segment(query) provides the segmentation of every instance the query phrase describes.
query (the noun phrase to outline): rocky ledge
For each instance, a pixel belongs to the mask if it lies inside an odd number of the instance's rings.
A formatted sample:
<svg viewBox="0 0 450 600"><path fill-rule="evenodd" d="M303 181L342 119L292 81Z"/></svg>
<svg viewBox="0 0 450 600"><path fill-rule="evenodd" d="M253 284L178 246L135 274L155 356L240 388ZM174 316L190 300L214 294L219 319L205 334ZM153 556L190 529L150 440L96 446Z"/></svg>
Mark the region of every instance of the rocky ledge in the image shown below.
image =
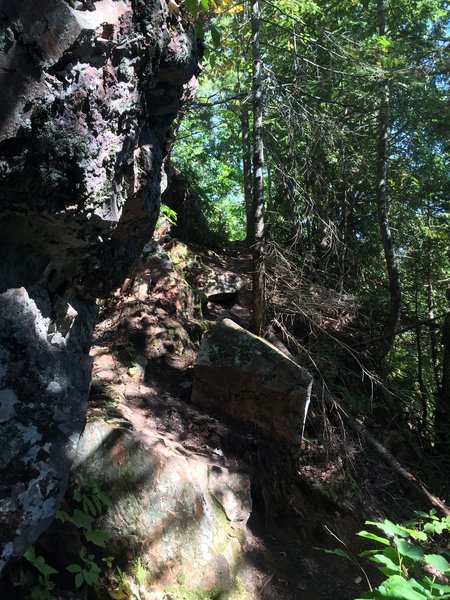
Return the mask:
<svg viewBox="0 0 450 600"><path fill-rule="evenodd" d="M159 209L162 166L170 144L172 122L182 104L195 93L199 46L188 24L169 12L165 0L107 0L76 2L69 0L0 0L0 289L1 317L0 386L0 570L13 556L19 556L50 523L64 490L83 421L90 376L89 344L95 317L95 298L108 295L121 282L151 236Z"/></svg>

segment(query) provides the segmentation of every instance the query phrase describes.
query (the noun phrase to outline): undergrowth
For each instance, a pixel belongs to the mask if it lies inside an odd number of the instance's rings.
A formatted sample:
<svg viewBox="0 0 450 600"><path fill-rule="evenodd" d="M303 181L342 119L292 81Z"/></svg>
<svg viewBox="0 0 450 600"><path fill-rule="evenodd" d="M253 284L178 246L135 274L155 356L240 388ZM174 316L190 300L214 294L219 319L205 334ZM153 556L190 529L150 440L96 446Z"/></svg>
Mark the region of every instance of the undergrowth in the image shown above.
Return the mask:
<svg viewBox="0 0 450 600"><path fill-rule="evenodd" d="M386 519L382 522L365 522L377 532L364 530L359 532L359 536L376 543L377 547L360 552L359 558L371 560L384 578L378 587L373 588L361 562L346 549L340 548L323 551L346 558L362 570L370 589L356 600L366 599L377 600L389 598L399 600L427 600L435 598L450 599L450 516L439 517L433 509L430 513L417 512L417 518L404 525L395 524Z"/></svg>

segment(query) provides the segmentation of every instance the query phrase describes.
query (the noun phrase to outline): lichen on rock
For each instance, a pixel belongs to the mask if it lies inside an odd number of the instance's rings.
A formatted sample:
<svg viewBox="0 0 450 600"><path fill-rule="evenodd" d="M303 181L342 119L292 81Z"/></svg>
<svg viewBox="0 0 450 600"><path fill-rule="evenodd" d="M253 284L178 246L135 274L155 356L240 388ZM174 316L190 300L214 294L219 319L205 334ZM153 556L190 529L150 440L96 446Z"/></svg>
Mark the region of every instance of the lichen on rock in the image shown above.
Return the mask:
<svg viewBox="0 0 450 600"><path fill-rule="evenodd" d="M187 25L178 32L165 3L158 0L98 0L87 11L85 5L61 0L0 0L0 286L2 311L0 321L0 432L1 436L0 491L0 571L10 558L21 555L51 521L66 484L67 476L83 423L91 369L88 352L96 311L95 298L104 297L119 286L151 236L159 212L161 173L171 124L182 104L194 90L199 49L195 36Z"/></svg>

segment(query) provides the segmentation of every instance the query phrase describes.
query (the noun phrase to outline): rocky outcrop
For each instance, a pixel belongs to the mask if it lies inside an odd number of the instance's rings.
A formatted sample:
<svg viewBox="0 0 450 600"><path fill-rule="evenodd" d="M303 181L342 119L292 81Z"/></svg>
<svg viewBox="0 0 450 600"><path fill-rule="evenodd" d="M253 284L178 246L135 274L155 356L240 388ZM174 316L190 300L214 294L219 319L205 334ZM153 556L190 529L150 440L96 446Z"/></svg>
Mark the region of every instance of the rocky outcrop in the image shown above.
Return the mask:
<svg viewBox="0 0 450 600"><path fill-rule="evenodd" d="M87 353L96 311L82 302L67 303L60 300L52 305L49 296L41 290L35 290L29 295L23 287L0 295L0 387L0 571L11 557L21 555L50 524L64 492L70 467L84 422L90 379L90 362ZM52 309L56 309L56 314L52 315Z"/></svg>
<svg viewBox="0 0 450 600"><path fill-rule="evenodd" d="M124 564L139 556L150 580L160 588L182 583L183 590L227 590L232 587L238 558L241 552L245 526L251 511L250 480L246 475L230 471L220 465L197 460L179 445L157 437L112 426L102 421L88 424L81 438L75 465L91 475L110 496L111 505L99 524L108 535L108 551Z"/></svg>
<svg viewBox="0 0 450 600"><path fill-rule="evenodd" d="M170 27L167 5L164 0L101 0L95 3L95 11L76 10L63 0L1 0L0 5L0 156L1 256L4 268L0 276L0 286L7 288L43 281L51 291L62 290L93 298L107 294L120 284L129 267L151 235L158 214L162 160L166 152L166 135L183 99L193 93L198 53L195 39L190 32L176 33Z"/></svg>
<svg viewBox="0 0 450 600"><path fill-rule="evenodd" d="M198 405L216 407L228 413L237 419L249 423L268 436L280 442L289 449L294 451L299 449L303 424L310 399L312 379L308 372L278 350L275 346L245 330L229 319L225 319L206 334L203 339L195 362L192 401Z"/></svg>
<svg viewBox="0 0 450 600"><path fill-rule="evenodd" d="M195 36L179 17L170 14L165 0L99 0L78 2L71 0L0 0L0 285L2 312L0 331L2 342L0 372L3 388L0 392L0 570L10 557L19 556L51 520L63 491L82 423L90 375L89 345L95 314L95 298L109 295L121 282L151 236L159 210L161 171L172 121L183 102L195 92L195 74L199 52Z"/></svg>

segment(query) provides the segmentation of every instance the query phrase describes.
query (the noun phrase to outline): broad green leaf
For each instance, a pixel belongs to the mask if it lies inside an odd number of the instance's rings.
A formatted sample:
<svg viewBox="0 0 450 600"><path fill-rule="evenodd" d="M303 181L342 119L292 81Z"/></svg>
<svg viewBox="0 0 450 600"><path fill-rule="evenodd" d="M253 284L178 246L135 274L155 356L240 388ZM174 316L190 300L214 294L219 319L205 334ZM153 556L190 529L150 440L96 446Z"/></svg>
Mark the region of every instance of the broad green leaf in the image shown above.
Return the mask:
<svg viewBox="0 0 450 600"><path fill-rule="evenodd" d="M422 541L426 541L428 538L426 534L424 532L413 529L407 528L405 529L410 535L410 536L414 538Z"/></svg>
<svg viewBox="0 0 450 600"><path fill-rule="evenodd" d="M109 538L108 534L102 531L86 531L85 534L84 534L87 540L100 547L105 547L106 540Z"/></svg>
<svg viewBox="0 0 450 600"><path fill-rule="evenodd" d="M186 8L191 15L195 17L197 16L198 9L197 0L184 0L184 4Z"/></svg>
<svg viewBox="0 0 450 600"><path fill-rule="evenodd" d="M98 581L98 575L91 570L89 571L84 570L82 573L84 579L87 584L91 586L92 585Z"/></svg>
<svg viewBox="0 0 450 600"><path fill-rule="evenodd" d="M423 558L427 564L429 564L440 571L441 573L445 573L450 570L450 565L448 561L442 556L435 554L426 554Z"/></svg>
<svg viewBox="0 0 450 600"><path fill-rule="evenodd" d="M376 541L381 543L385 545L389 545L390 541L388 539L380 537L373 533L364 530L357 533L358 536Z"/></svg>
<svg viewBox="0 0 450 600"><path fill-rule="evenodd" d="M77 590L83 584L83 580L84 581L82 572L80 572L75 575L75 586Z"/></svg>
<svg viewBox="0 0 450 600"><path fill-rule="evenodd" d="M375 563L383 565L390 571L389 575L398 574L400 566L383 554L377 554L370 557L369 561L370 560ZM383 571L385 574L387 573Z"/></svg>
<svg viewBox="0 0 450 600"><path fill-rule="evenodd" d="M34 546L32 546L24 553L24 557L30 562L34 563L36 557L35 554L35 550Z"/></svg>
<svg viewBox="0 0 450 600"><path fill-rule="evenodd" d="M401 526L397 525L393 523L389 520L386 519L382 522L376 522L366 521L366 523L374 526L382 530L386 535L391 536L408 537L409 535L405 528Z"/></svg>
<svg viewBox="0 0 450 600"><path fill-rule="evenodd" d="M410 582L401 576L399 575L394 575L390 577L377 588L377 591L381 594L380 598L389 598L397 600L427 600L427 596L419 592L415 591Z"/></svg>
<svg viewBox="0 0 450 600"><path fill-rule="evenodd" d="M73 574L78 573L82 571L82 567L80 565L73 563L66 567L67 571L68 571Z"/></svg>
<svg viewBox="0 0 450 600"><path fill-rule="evenodd" d="M92 517L83 511L78 509L74 509L71 521L76 526L79 528L87 529L89 530L91 528L93 520L93 517Z"/></svg>
<svg viewBox="0 0 450 600"><path fill-rule="evenodd" d="M200 3L202 7L205 11L208 11L209 9L209 0L200 0Z"/></svg>
<svg viewBox="0 0 450 600"><path fill-rule="evenodd" d="M403 539L395 540L399 553L402 555L415 560L419 560L423 558L424 552L422 548Z"/></svg>

